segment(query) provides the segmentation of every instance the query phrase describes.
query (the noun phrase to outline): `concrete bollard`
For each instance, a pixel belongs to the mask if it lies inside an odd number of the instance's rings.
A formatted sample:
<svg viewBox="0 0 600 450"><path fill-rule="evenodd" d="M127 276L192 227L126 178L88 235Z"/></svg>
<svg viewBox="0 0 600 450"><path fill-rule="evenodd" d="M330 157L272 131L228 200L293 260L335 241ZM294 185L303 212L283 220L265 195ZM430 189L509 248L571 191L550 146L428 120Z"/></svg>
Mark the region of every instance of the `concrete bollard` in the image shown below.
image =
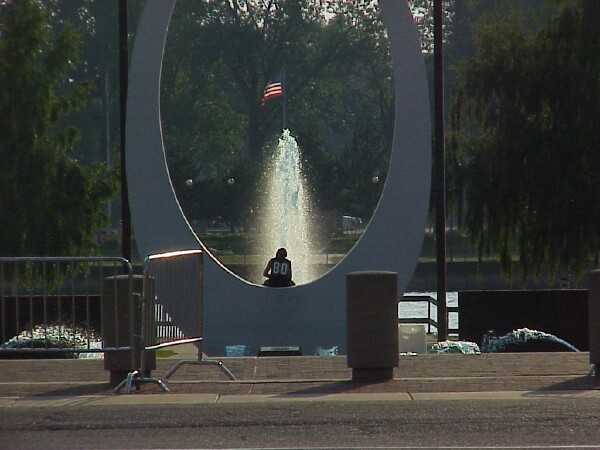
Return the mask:
<svg viewBox="0 0 600 450"><path fill-rule="evenodd" d="M374 272L356 272L348 274L346 279L347 289L347 366L352 369L352 379L356 381L379 381L393 379L393 368L398 366L399 362L397 274L393 272Z"/></svg>
<svg viewBox="0 0 600 450"><path fill-rule="evenodd" d="M590 272L589 282L588 307L589 335L589 363L595 366L595 375L600 377L600 292L600 270L594 270Z"/></svg>
<svg viewBox="0 0 600 450"><path fill-rule="evenodd" d="M127 275L120 275L103 279L102 293L102 334L104 347L124 347L130 345L130 331L131 327L129 297L129 280ZM132 362L132 352L128 350L123 351L109 352L105 353L104 362L104 369L110 371L109 381L111 385L117 385L126 378L130 370L140 368L140 351L136 352L135 358ZM133 275L134 325L134 334L138 336L141 334L141 297L143 289L143 277L139 275ZM156 369L156 359L155 352L147 351L146 356L146 369L151 370Z"/></svg>

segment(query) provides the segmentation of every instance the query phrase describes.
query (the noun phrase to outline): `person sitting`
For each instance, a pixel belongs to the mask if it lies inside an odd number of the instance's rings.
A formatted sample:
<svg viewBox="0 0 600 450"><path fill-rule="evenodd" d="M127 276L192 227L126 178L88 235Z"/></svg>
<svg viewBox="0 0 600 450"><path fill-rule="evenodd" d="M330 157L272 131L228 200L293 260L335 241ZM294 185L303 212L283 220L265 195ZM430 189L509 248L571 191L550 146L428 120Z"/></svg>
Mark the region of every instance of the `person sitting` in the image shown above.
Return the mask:
<svg viewBox="0 0 600 450"><path fill-rule="evenodd" d="M295 284L292 280L292 270L291 261L287 259L287 252L285 248L281 248L277 250L275 258L271 258L268 263L263 272L263 276L267 277L264 283L265 286L274 287L283 287L294 286Z"/></svg>

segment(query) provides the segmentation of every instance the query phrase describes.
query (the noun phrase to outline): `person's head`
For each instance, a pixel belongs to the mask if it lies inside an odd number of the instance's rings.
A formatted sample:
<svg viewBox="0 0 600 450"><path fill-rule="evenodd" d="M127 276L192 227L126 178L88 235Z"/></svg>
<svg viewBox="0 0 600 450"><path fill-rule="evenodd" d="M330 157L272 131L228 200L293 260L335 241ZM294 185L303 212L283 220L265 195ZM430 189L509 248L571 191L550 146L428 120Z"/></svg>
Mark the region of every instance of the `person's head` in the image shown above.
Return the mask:
<svg viewBox="0 0 600 450"><path fill-rule="evenodd" d="M285 248L279 248L276 253L276 258L286 258L287 256L287 252Z"/></svg>

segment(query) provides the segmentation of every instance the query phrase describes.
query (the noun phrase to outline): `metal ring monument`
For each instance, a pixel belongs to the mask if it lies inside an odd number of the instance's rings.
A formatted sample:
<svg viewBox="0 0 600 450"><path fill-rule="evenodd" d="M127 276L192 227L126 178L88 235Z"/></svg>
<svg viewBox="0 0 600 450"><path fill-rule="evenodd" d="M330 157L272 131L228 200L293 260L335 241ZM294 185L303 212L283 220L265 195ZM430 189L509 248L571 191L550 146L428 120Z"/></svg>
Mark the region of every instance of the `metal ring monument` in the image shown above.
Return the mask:
<svg viewBox="0 0 600 450"><path fill-rule="evenodd" d="M398 273L398 293L404 292L415 268L423 240L429 201L431 158L429 97L424 62L415 23L405 0L379 0L389 37L396 95L394 136L387 179L375 213L359 241L340 263L323 276L309 283L285 289L272 289L250 283L227 270L210 253L192 230L179 205L170 180L162 138L160 111L160 84L163 53L170 19L176 0L148 0L142 15L132 54L128 91L126 136L128 185L133 229L139 254L143 256L155 253L185 249L204 249L207 256L204 263L204 351L209 354L223 354L224 347L230 345L248 345L255 351L262 346L300 346L305 354L311 354L316 347L330 348L337 345L344 354L346 345L346 274L357 271L390 271Z"/></svg>

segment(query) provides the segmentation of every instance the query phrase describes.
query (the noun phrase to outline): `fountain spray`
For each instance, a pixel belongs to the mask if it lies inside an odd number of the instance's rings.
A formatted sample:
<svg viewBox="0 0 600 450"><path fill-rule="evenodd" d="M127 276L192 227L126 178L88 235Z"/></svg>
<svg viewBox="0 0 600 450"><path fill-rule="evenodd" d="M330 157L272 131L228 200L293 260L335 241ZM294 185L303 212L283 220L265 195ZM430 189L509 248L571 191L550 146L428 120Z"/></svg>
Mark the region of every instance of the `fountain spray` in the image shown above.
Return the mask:
<svg viewBox="0 0 600 450"><path fill-rule="evenodd" d="M293 278L296 284L305 283L315 278L315 272L310 261L310 256L313 250L311 244L314 232L311 222L311 200L302 171L301 153L297 143L289 130L285 129L279 139L277 146L264 174L264 193L262 201L259 228L260 242L259 253L273 257L277 248L285 247L292 262Z"/></svg>

